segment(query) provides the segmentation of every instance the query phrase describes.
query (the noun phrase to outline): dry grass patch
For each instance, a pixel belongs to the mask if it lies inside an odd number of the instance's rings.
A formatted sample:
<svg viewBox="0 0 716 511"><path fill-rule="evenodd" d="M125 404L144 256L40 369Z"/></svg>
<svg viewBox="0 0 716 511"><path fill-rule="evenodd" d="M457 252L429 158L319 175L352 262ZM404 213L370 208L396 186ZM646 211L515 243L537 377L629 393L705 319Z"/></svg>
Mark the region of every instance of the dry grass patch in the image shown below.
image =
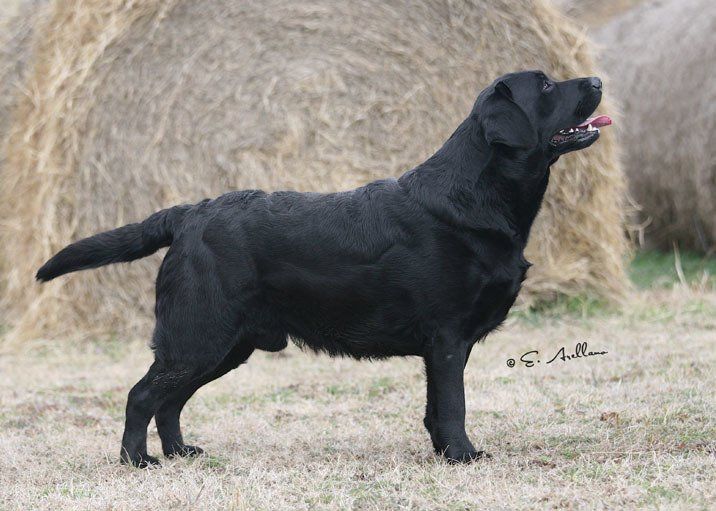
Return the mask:
<svg viewBox="0 0 716 511"><path fill-rule="evenodd" d="M144 372L152 357L142 343L119 341L73 345L33 341L19 353L5 352L0 359L0 450L0 508L9 509L274 509L409 509L651 508L706 509L716 498L714 390L716 296L714 292L662 289L643 293L619 313L587 311L584 315L549 316L514 315L503 329L474 350L467 371L468 430L478 446L494 454L492 461L466 466L450 466L430 453L429 440L421 425L424 397L423 371L418 359L395 359L371 364L316 356L292 348L279 355L258 354L238 370L201 390L184 413L185 437L207 449L209 455L195 460L165 461L162 470L136 470L117 464L126 392ZM607 349L607 356L509 369L505 361L534 348L545 354L588 340L591 349ZM161 452L155 431L150 436L150 453Z"/></svg>

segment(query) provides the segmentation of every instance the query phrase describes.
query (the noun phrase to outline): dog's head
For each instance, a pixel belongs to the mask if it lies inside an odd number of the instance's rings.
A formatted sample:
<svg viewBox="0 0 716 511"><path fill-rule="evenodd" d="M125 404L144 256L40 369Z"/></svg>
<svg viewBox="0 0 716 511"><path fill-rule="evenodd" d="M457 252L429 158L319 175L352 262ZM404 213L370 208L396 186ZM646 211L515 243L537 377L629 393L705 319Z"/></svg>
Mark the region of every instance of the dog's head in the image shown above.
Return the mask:
<svg viewBox="0 0 716 511"><path fill-rule="evenodd" d="M526 71L502 76L480 94L473 110L473 117L480 123L486 142L493 146L528 152L538 151L555 158L565 153L586 148L596 141L600 134L599 128L611 124L611 119L603 115L590 117L601 101L602 85L600 78L592 77L556 82L540 71Z"/></svg>

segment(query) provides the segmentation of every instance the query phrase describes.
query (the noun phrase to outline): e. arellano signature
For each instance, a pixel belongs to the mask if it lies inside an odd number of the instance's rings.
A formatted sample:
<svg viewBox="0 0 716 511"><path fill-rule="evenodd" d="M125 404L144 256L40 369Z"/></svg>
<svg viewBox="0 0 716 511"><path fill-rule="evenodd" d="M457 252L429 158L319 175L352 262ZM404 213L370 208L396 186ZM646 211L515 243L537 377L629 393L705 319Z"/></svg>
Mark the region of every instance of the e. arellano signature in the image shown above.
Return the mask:
<svg viewBox="0 0 716 511"><path fill-rule="evenodd" d="M559 349L554 356L552 356L545 364L550 364L556 361L560 361L564 362L570 360L581 358L585 358L598 355L606 355L608 351L588 351L588 342L581 342L576 344L573 353L567 353L564 346ZM532 350L525 353L520 357L519 361L523 363L525 367L532 367L537 363L541 363L538 350ZM508 367L514 367L516 363L515 359L509 358L507 362Z"/></svg>

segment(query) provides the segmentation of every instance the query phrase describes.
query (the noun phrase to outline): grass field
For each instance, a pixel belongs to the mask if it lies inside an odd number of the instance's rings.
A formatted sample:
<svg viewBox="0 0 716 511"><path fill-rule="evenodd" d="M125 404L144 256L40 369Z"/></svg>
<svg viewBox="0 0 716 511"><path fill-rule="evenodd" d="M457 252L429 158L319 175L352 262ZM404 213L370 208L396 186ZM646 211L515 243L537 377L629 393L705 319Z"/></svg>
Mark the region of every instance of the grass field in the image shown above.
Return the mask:
<svg viewBox="0 0 716 511"><path fill-rule="evenodd" d="M35 341L19 352L6 348L0 357L0 509L443 509L631 509L636 508L713 509L716 501L716 288L706 273L714 262L684 255L680 272L673 270L674 257L649 254L638 257L631 272L640 289L619 311L587 301L571 302L537 312L515 312L503 328L474 349L467 371L468 431L476 444L494 455L491 460L466 466L451 466L434 456L421 422L424 403L423 371L419 359L399 359L370 363L312 355L292 348L278 355L255 354L248 364L199 392L183 414L186 439L205 448L208 454L198 459L166 461L160 470L139 470L122 466L117 462L126 392L150 364L150 352L141 342L117 341L73 345ZM592 358L544 363L564 345L569 353L577 342L589 342L589 350L609 352ZM542 362L530 368L519 362L520 354L536 349ZM150 427L150 454L161 452L153 423ZM507 358L519 359L515 367L507 367Z"/></svg>

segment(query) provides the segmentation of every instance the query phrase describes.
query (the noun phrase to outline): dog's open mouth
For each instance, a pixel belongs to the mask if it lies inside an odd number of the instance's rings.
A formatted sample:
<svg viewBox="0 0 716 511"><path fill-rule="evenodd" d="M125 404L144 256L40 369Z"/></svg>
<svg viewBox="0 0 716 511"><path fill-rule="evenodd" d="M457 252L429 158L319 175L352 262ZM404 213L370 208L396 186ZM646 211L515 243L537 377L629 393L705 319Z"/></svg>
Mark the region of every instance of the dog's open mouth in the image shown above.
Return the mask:
<svg viewBox="0 0 716 511"><path fill-rule="evenodd" d="M566 128L553 135L550 141L552 145L557 147L568 144L579 142L596 140L600 132L599 128L613 124L611 118L605 115L598 115L600 116L590 117L581 124L570 128Z"/></svg>

